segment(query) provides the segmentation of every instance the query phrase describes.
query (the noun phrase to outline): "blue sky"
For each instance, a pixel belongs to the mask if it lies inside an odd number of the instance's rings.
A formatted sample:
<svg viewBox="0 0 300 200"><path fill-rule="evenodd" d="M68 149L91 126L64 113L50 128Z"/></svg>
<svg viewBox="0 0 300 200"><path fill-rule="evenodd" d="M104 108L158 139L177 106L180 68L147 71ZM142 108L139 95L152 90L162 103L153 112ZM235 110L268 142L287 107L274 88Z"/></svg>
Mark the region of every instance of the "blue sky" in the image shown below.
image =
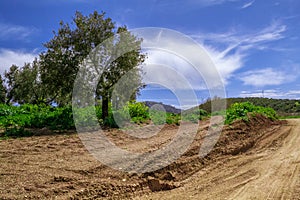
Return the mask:
<svg viewBox="0 0 300 200"><path fill-rule="evenodd" d="M1 0L0 5L0 70L1 74L13 64L23 65L23 63L31 61L44 49L42 45L53 37L53 31L58 29L60 20L70 23L76 10L88 14L96 10L103 11L119 25L126 25L130 29L145 27L161 27L175 30L187 35L204 47L207 51L218 69L224 83L228 96L233 97L256 96L262 96L274 98L300 98L300 1L296 0L183 0L92 0L26 0ZM166 103L175 104L174 96L161 93L152 94L149 88L142 92L142 99L152 100L157 99ZM198 97L203 99L209 96L205 90ZM159 55L153 54L151 60L160 59Z"/></svg>

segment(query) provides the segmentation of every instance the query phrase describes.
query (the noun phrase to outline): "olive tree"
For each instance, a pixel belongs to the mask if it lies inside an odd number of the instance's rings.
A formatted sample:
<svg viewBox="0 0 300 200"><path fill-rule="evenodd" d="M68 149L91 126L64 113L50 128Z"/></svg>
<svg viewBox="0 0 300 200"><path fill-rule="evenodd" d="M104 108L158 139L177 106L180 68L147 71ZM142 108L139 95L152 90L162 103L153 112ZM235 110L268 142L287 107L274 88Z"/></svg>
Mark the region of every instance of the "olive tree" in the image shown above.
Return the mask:
<svg viewBox="0 0 300 200"><path fill-rule="evenodd" d="M41 80L49 96L53 97L54 101L61 105L67 104L71 103L72 94L72 90L74 86L74 82L80 66L87 56L93 56L91 52L104 42L110 41L109 38L118 38L118 40L111 40L111 48L108 48L108 51L112 50L116 52L94 51L93 63L94 72L99 76L98 81L98 86L95 92L95 97L102 100L102 118L105 119L108 115L108 106L111 99L111 95L114 86L123 75L130 71L136 71L134 81L139 83L136 91L143 85L140 76L140 70L138 67L144 60L145 56L141 52L140 46L142 41L130 33L126 27L116 27L115 23L110 18L106 18L104 13L95 12L86 16L77 11L71 24L60 22L60 27L58 31L54 33L54 37L44 45L48 50L40 55L40 65ZM117 57L111 55L118 55L117 51L123 51L127 44L135 47L130 51ZM108 60L114 58L111 62L103 62L103 60ZM125 46L123 41L127 41Z"/></svg>

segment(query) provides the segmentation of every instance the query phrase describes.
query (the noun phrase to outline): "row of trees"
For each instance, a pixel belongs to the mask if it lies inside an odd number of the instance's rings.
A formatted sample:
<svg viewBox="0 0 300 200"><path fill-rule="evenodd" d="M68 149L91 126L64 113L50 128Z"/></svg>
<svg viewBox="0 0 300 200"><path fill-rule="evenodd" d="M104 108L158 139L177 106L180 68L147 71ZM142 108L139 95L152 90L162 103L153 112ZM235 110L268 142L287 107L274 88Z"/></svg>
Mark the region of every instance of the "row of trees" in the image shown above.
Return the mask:
<svg viewBox="0 0 300 200"><path fill-rule="evenodd" d="M61 106L66 105L71 103L73 86L80 65L93 49L104 42L108 39L118 35L115 39L109 41L109 45L113 48L107 49L110 51L113 49L115 52L105 52L100 53L101 60L110 59L104 57L116 53L125 46L133 46L132 50L120 56L114 60L107 66L105 63L95 59L93 68L102 72L98 84L95 97L102 100L102 114L104 119L108 114L108 105L111 100L111 96L114 84L129 71L135 72L135 81L138 87L135 91L136 93L143 85L141 79L139 65L144 62L145 56L141 51L140 47L142 40L128 32L127 27L116 27L115 23L109 18L105 17L105 13L100 13L96 12L86 16L79 12L76 13L71 24L60 22L60 26L57 32L54 32L54 37L48 42L43 45L47 50L43 52L31 63L27 63L21 67L12 65L8 71L5 71L4 77L0 77L0 101L8 104L13 103L50 104L54 102Z"/></svg>

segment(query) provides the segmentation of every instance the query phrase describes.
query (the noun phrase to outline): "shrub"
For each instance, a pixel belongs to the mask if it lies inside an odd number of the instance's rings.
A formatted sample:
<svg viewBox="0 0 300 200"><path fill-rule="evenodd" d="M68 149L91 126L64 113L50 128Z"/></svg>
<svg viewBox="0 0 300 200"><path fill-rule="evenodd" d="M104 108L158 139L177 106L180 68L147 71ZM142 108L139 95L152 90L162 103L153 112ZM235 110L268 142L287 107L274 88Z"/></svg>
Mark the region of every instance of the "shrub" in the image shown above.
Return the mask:
<svg viewBox="0 0 300 200"><path fill-rule="evenodd" d="M181 116L178 114L171 113L167 113L166 122L168 124L173 124L178 125L180 124Z"/></svg>
<svg viewBox="0 0 300 200"><path fill-rule="evenodd" d="M74 129L75 127L73 116L73 111L71 106L58 107L54 107L47 105L36 105L26 104L18 106L13 106L2 104L0 104L0 127L4 129L4 133L0 134L3 136L9 136L18 137L28 136L31 134L25 129L30 128L42 128L46 127L55 130L61 130ZM113 111L111 104L109 104L109 116L103 121L101 118L102 112L101 105L75 109L75 112L78 125L88 130L98 124L115 128L119 125L123 125L130 122L139 124L147 122L151 119L155 124L177 124L178 126L181 118L179 114L166 113L162 111L152 110L149 113L149 108L144 103L132 101L127 103L124 107L118 110ZM195 113L191 113L191 117L186 117L192 121L195 119L201 119Z"/></svg>
<svg viewBox="0 0 300 200"><path fill-rule="evenodd" d="M226 117L225 124L230 124L234 121L240 119L246 121L248 121L249 120L248 115L248 113L252 113L253 115L260 114L261 114L272 120L274 120L278 119L278 117L275 111L271 108L267 108L259 106L256 106L249 102L244 102L242 103L236 103L232 104L230 108L226 110Z"/></svg>
<svg viewBox="0 0 300 200"><path fill-rule="evenodd" d="M186 111L182 113L182 119L185 121L189 121L194 123L198 123L198 121L203 119L203 117L208 116L208 113L204 110L196 108L196 109Z"/></svg>
<svg viewBox="0 0 300 200"><path fill-rule="evenodd" d="M29 135L28 131L25 130L25 128L40 128L47 127L51 129L70 129L74 128L73 114L71 106L59 107L53 107L46 105L34 105L26 104L18 106L12 106L1 104L0 107L0 127L4 128L5 132L4 131L3 135L10 136L22 136Z"/></svg>
<svg viewBox="0 0 300 200"><path fill-rule="evenodd" d="M150 110L150 113L149 113L151 121L156 125L159 125L167 123L168 120L169 124L171 121L170 119L167 120L168 116L167 116L166 112L158 110Z"/></svg>

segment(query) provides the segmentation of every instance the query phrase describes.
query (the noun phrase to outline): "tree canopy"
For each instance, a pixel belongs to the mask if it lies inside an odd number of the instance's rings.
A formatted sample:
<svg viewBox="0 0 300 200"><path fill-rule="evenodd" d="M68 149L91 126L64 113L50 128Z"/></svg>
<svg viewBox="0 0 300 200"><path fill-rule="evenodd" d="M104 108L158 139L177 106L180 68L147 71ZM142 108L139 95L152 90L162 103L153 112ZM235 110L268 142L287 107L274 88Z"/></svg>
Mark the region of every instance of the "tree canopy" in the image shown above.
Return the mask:
<svg viewBox="0 0 300 200"><path fill-rule="evenodd" d="M6 89L4 84L4 80L0 74L0 103L5 103L6 99Z"/></svg>
<svg viewBox="0 0 300 200"><path fill-rule="evenodd" d="M42 52L36 60L32 63L26 63L22 68L14 65L5 74L6 90L6 102L31 103L44 103L49 104L54 102L60 105L71 104L72 92L77 73L78 73L80 66L87 57L92 55L91 52L104 42L109 41L110 47L106 51L97 52L98 60L100 56L102 61L93 60L96 72L102 71L99 75L95 97L102 100L104 119L107 114L108 103L111 101L111 95L115 84L128 72L134 72L135 76L131 81L135 82L137 87L136 92L142 87L141 72L139 65L144 61L145 57L141 52L140 47L142 40L131 34L126 27L116 27L115 23L103 13L99 13L96 11L88 16L84 16L81 12L76 12L71 24L61 21L58 31L54 31L54 36L51 40L44 44L46 51ZM102 60L114 58L109 64L103 64ZM123 50L129 46L134 47L128 52ZM125 51L117 57L111 55L118 55L118 51ZM115 38L111 40L108 38Z"/></svg>

